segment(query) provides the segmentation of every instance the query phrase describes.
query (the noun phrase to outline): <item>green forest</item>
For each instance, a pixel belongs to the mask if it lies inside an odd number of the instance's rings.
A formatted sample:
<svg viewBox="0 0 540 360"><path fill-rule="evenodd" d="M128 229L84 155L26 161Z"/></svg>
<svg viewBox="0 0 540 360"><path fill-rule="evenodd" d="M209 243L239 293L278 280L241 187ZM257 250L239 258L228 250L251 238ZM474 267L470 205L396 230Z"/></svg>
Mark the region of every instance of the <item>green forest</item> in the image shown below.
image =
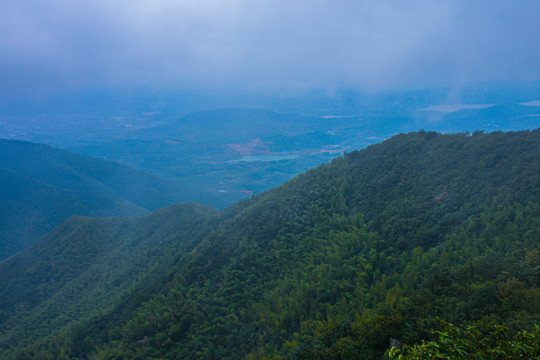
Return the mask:
<svg viewBox="0 0 540 360"><path fill-rule="evenodd" d="M111 219L72 217L18 254L0 263L0 358L5 359L501 359L540 358L540 130L515 132L467 133L447 135L423 131L399 135L360 151L354 151L297 176L283 185L221 210L188 202L156 211L146 217Z"/></svg>
<svg viewBox="0 0 540 360"><path fill-rule="evenodd" d="M23 249L50 231L62 221L74 215L99 216L103 217L118 216L141 216L176 202L201 199L177 184L164 180L131 167L98 158L78 155L70 152L31 142L0 139L0 208L0 261Z"/></svg>

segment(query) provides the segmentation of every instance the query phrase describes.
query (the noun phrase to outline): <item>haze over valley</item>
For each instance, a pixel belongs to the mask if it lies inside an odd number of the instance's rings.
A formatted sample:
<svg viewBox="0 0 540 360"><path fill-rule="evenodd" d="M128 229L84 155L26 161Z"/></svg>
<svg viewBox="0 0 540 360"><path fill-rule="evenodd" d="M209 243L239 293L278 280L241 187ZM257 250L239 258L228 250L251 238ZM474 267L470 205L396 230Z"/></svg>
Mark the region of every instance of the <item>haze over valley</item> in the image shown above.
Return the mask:
<svg viewBox="0 0 540 360"><path fill-rule="evenodd" d="M102 114L44 114L0 128L0 132L4 137L44 143L78 153L114 161L137 168L173 182L199 196L199 201L221 208L283 183L297 174L343 154L381 141L395 134L423 129L446 133L482 130L486 131L531 129L538 126L540 109L532 99L540 96L540 85L529 84L518 89L510 86L477 89L473 86L461 90L473 100L485 102L480 104L460 104L440 105L449 100L452 90L438 89L373 96L353 92L296 99L303 106L291 106L284 101L260 98L256 105L275 105L280 111L251 108L224 108L187 113L175 112L168 108L148 106L147 111L137 112L127 109L106 108ZM191 100L203 107L202 100ZM133 108L143 105L133 102ZM185 200L198 199L192 196ZM211 98L206 106L212 105Z"/></svg>

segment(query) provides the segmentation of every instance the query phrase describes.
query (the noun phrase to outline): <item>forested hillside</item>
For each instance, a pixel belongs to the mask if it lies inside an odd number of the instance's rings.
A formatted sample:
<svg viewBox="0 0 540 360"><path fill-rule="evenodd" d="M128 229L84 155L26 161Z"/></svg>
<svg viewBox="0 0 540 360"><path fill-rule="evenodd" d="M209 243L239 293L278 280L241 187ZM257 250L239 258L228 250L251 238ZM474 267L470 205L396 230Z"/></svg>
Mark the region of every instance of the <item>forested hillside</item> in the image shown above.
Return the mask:
<svg viewBox="0 0 540 360"><path fill-rule="evenodd" d="M189 253L202 237L208 235L218 211L208 206L187 203L159 210L144 218L103 219L73 216L25 250L0 264L0 320L2 327L0 334L0 343L3 350L15 344L24 344L39 340L69 324L73 330L69 335L81 336L89 329L101 329L123 318L167 284L182 265ZM77 343L77 354L92 349L85 343ZM51 353L51 358L57 358L58 354Z"/></svg>
<svg viewBox="0 0 540 360"><path fill-rule="evenodd" d="M479 334L490 333L496 325L506 327L503 336L513 340L519 330L533 330L540 318L540 130L509 133L502 132L447 135L425 132L400 135L361 151L351 153L294 178L282 186L236 204L220 212L192 204L161 211L139 221L75 218L63 224L24 252L0 264L2 310L0 328L0 354L3 358L192 359L380 359L392 343L410 345L434 339L434 332L446 326L438 318L462 327L474 324Z"/></svg>
<svg viewBox="0 0 540 360"><path fill-rule="evenodd" d="M79 155L40 144L0 139L0 227L0 260L24 248L67 218L74 215L105 216L140 216L157 209L181 201L194 200L193 195L179 186L132 168L101 159Z"/></svg>

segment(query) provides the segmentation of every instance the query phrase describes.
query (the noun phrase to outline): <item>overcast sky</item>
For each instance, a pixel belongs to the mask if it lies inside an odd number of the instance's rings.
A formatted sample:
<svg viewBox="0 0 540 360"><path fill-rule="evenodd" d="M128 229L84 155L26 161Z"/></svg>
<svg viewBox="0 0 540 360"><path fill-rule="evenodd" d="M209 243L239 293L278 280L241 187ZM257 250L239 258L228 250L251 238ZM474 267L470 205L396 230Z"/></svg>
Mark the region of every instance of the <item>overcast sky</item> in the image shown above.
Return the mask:
<svg viewBox="0 0 540 360"><path fill-rule="evenodd" d="M145 86L156 89L164 88L199 91L270 91L349 88L369 90L387 90L459 85L464 82L503 79L540 80L540 0L485 1L465 0L223 0L97 0L87 1L65 0L30 1L22 0L2 0L0 4L0 94L29 94L92 88L125 88Z"/></svg>

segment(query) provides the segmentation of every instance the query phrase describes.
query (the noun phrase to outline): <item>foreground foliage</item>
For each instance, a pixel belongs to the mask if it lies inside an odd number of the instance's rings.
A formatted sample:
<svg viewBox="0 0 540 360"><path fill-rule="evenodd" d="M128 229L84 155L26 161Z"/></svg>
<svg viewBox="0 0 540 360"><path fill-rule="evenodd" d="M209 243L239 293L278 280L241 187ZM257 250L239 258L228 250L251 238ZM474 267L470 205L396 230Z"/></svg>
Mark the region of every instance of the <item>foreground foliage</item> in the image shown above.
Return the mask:
<svg viewBox="0 0 540 360"><path fill-rule="evenodd" d="M391 359L403 360L436 359L461 360L459 359L481 360L488 359L493 360L524 359L540 359L540 329L537 325L534 331L521 331L510 337L508 328L501 326L497 326L491 331L485 334L470 325L464 329L442 321L444 331L433 331L437 339L410 347L406 346L401 349L394 347L389 350L387 355Z"/></svg>

